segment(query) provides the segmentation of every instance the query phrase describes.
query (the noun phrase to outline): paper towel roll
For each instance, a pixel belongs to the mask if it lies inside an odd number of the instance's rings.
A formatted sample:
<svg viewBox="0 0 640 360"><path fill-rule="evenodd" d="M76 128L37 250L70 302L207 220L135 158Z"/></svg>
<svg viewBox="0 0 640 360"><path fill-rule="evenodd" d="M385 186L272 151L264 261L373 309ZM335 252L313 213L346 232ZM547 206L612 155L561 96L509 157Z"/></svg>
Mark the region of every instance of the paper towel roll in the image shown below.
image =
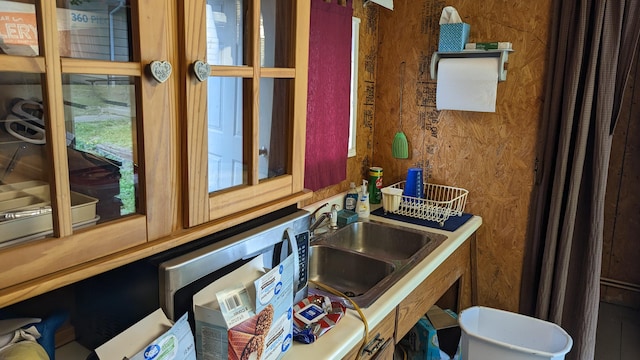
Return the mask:
<svg viewBox="0 0 640 360"><path fill-rule="evenodd" d="M436 106L438 110L456 110L486 112L495 112L496 96L497 91L499 58L491 57L476 57L472 58L448 58L440 59L438 65L436 99Z"/></svg>

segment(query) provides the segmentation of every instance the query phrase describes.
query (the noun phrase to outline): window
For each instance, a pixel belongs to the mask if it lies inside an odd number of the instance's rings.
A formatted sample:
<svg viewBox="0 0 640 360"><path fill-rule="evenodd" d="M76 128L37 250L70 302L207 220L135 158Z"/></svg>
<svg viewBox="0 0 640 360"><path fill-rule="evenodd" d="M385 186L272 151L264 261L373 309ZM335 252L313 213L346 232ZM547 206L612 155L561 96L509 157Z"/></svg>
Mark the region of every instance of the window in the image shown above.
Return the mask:
<svg viewBox="0 0 640 360"><path fill-rule="evenodd" d="M349 136L348 157L352 157L356 156L356 144L357 122L357 110L358 78L358 63L359 41L359 33L360 19L356 17L352 17L352 31L351 64L351 84L350 107L350 119Z"/></svg>

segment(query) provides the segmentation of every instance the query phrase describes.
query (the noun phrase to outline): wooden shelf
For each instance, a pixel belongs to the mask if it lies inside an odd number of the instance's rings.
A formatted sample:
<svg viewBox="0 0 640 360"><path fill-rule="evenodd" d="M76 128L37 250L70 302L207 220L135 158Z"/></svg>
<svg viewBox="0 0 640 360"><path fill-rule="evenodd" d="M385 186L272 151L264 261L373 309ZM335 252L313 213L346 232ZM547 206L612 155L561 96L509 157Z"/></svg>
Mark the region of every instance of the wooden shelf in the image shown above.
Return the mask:
<svg viewBox="0 0 640 360"><path fill-rule="evenodd" d="M506 49L503 50L469 50L458 52L434 52L430 66L431 79L436 80L437 78L437 65L440 59L447 58L478 58L495 57L499 58L499 81L506 81L507 72L508 54L514 50Z"/></svg>

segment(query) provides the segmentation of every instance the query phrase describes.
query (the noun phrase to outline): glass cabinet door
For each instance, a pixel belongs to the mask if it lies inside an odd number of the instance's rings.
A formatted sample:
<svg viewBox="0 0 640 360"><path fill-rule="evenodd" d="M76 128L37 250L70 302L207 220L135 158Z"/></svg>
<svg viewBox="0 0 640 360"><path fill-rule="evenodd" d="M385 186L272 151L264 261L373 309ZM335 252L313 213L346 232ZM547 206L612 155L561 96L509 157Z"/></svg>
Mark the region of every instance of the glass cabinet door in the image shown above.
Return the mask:
<svg viewBox="0 0 640 360"><path fill-rule="evenodd" d="M130 70L133 48L130 20L131 8L127 0L70 0L57 2L55 8L49 2L19 1L0 1L0 49L4 56L2 68L15 67L14 71L3 71L0 81L0 117L4 126L0 126L0 170L2 174L0 192L0 227L11 231L0 230L2 243L16 243L40 237L72 235L75 229L88 227L142 212L139 202L137 120L136 98L138 90L135 84L140 72ZM30 64L48 63L59 67L62 71L44 66L34 69Z"/></svg>
<svg viewBox="0 0 640 360"><path fill-rule="evenodd" d="M201 78L190 73L186 80L187 127L187 177L189 186L187 196L187 225L192 226L213 220L284 198L302 190L300 181L304 147L304 123L306 108L306 54L299 56L308 47L308 4L290 0L190 0L185 2L185 60L193 69L206 67L206 76Z"/></svg>
<svg viewBox="0 0 640 360"><path fill-rule="evenodd" d="M137 138L139 125L136 106L136 99L140 90L136 85L140 75L139 71L129 71L129 65L133 63L134 45L132 27L132 6L128 0L58 0L56 9L59 47L62 69L61 79L64 110L64 122L67 139L68 176L72 199L75 194L81 194L96 200L96 223L102 223L141 212L138 177L139 149Z"/></svg>
<svg viewBox="0 0 640 360"><path fill-rule="evenodd" d="M42 83L39 75L21 72L0 72L3 82L0 86L0 94L12 94L0 103L1 120L0 133L0 245L18 239L24 239L37 236L50 230L47 223L32 222L29 227L22 226L30 217L34 219L49 216L51 212L49 187L47 182L48 174L45 163L46 153L44 146L46 142L46 132L43 120L44 109L42 102Z"/></svg>
<svg viewBox="0 0 640 360"><path fill-rule="evenodd" d="M64 273L67 269L165 237L181 227L179 196L177 105L176 83L171 74L171 64L177 64L175 2L170 0L0 0L0 263L6 271L0 271L0 290L54 273Z"/></svg>
<svg viewBox="0 0 640 360"><path fill-rule="evenodd" d="M67 149L70 187L72 192L86 195L98 200L96 204L96 222L101 223L140 212L138 189L137 127L135 77L124 76L82 74L63 74L63 96L65 103L65 125L68 141Z"/></svg>
<svg viewBox="0 0 640 360"><path fill-rule="evenodd" d="M21 264L19 273L0 275L0 287L81 263L168 235L180 226L177 200L178 172L174 152L177 133L175 126L176 102L174 98L175 84L170 72L154 74L151 64L157 63L166 68L177 57L170 41L175 35L176 28L169 20L175 13L173 1L89 0L0 0L0 235L0 262L21 258L38 258L41 265ZM26 247L13 247L18 243L28 243Z"/></svg>

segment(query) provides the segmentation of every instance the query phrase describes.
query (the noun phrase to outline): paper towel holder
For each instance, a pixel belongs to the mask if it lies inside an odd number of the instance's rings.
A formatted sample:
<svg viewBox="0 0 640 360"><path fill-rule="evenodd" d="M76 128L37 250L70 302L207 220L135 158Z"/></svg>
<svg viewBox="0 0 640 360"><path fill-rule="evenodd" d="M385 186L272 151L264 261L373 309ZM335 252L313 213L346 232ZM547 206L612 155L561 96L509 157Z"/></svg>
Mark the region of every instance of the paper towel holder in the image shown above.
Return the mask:
<svg viewBox="0 0 640 360"><path fill-rule="evenodd" d="M503 49L499 50L469 50L457 52L433 52L430 68L431 80L437 80L437 64L441 58L478 58L495 57L499 58L498 67L499 65L498 74L498 81L506 81L507 72L508 54L514 50L509 49Z"/></svg>

